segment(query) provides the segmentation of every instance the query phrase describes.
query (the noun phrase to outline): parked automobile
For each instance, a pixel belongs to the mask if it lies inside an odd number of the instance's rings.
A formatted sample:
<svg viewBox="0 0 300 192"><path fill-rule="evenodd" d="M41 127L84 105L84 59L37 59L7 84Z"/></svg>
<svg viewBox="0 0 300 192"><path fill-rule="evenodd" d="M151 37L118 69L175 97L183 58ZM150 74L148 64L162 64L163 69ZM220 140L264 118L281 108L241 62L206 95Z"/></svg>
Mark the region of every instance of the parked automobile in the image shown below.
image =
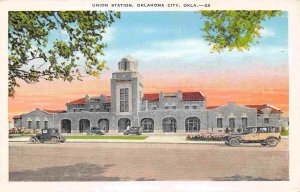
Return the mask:
<svg viewBox="0 0 300 192"><path fill-rule="evenodd" d="M63 143L65 142L65 138L60 134L57 128L46 128L48 129L43 129L42 128L41 133L36 134L35 136L31 136L29 140L29 142L33 144L39 142L41 143L48 142L48 141L54 144L59 143L57 142Z"/></svg>
<svg viewBox="0 0 300 192"><path fill-rule="evenodd" d="M253 127L250 127L244 128L242 132L241 133L237 133L229 134L225 139L225 144L232 146L237 146L241 143L259 143L264 146L266 146L275 147L281 140L280 131L279 127L275 126L257 126Z"/></svg>
<svg viewBox="0 0 300 192"><path fill-rule="evenodd" d="M130 128L125 130L123 133L125 135L141 135L142 134L142 130L141 132L140 127L130 127Z"/></svg>
<svg viewBox="0 0 300 192"><path fill-rule="evenodd" d="M101 135L105 135L105 134L104 130L103 130L98 127L91 127L90 130L89 129L87 134L92 135L92 134Z"/></svg>

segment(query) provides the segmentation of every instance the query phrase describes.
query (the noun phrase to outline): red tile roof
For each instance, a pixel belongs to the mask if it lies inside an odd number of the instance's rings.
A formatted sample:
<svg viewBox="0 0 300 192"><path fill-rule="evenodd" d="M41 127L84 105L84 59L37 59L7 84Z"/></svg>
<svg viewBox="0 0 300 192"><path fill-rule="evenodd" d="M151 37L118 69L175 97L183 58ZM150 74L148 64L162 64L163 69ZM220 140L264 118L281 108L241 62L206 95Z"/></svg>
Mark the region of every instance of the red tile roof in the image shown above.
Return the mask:
<svg viewBox="0 0 300 192"><path fill-rule="evenodd" d="M199 92L182 92L182 100L187 101L200 101L204 100L204 96ZM143 100L144 98L144 100L153 101L158 101L159 99L159 93L152 93L150 94L144 94Z"/></svg>
<svg viewBox="0 0 300 192"><path fill-rule="evenodd" d="M144 98L144 100L153 101L158 101L159 99L159 94L157 93L154 93L150 94L144 94L143 100Z"/></svg>
<svg viewBox="0 0 300 192"><path fill-rule="evenodd" d="M257 105L245 105L246 107L255 108L256 108L258 113L262 113L262 111L261 110L266 108L270 108L271 109L271 113L281 113L283 112L279 109L273 106L266 104L261 104L259 105L255 104ZM210 109L214 109L218 107L221 107L219 106L208 106L205 108Z"/></svg>
<svg viewBox="0 0 300 192"><path fill-rule="evenodd" d="M21 119L22 118L21 115L16 115L18 116L14 116L13 119Z"/></svg>
<svg viewBox="0 0 300 192"><path fill-rule="evenodd" d="M270 108L271 109L271 113L282 113L282 111L280 109L270 105L266 104L262 104L258 105L244 105L251 108L256 108L259 113L263 113L262 112L261 110L266 108Z"/></svg>
<svg viewBox="0 0 300 192"><path fill-rule="evenodd" d="M75 105L78 104L85 104L85 98L82 98L75 100L68 103L67 104ZM110 103L111 101L111 96L106 96L106 103Z"/></svg>
<svg viewBox="0 0 300 192"><path fill-rule="evenodd" d="M65 110L53 110L41 109L44 111L50 113L64 113L67 111Z"/></svg>
<svg viewBox="0 0 300 192"><path fill-rule="evenodd" d="M199 92L182 92L182 99L185 101L200 101L204 100L204 96Z"/></svg>
<svg viewBox="0 0 300 192"><path fill-rule="evenodd" d="M221 106L208 106L205 108L210 109L214 109L219 107Z"/></svg>
<svg viewBox="0 0 300 192"><path fill-rule="evenodd" d="M82 98L75 100L68 103L66 104L85 104L85 98Z"/></svg>

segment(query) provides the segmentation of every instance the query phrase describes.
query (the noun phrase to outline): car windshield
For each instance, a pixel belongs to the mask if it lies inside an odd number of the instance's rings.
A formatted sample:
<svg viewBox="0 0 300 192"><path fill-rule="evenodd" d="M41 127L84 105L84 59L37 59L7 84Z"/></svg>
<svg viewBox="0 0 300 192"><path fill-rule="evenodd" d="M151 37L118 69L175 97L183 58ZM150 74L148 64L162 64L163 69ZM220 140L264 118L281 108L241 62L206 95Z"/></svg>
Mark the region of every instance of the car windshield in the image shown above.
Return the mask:
<svg viewBox="0 0 300 192"><path fill-rule="evenodd" d="M279 130L279 128L274 126L275 127L271 126L273 127L249 127L244 129L243 132L244 134L255 133L277 133Z"/></svg>
<svg viewBox="0 0 300 192"><path fill-rule="evenodd" d="M247 128L243 130L243 132L244 134L255 133L257 132L257 128L255 127L250 127L252 128Z"/></svg>

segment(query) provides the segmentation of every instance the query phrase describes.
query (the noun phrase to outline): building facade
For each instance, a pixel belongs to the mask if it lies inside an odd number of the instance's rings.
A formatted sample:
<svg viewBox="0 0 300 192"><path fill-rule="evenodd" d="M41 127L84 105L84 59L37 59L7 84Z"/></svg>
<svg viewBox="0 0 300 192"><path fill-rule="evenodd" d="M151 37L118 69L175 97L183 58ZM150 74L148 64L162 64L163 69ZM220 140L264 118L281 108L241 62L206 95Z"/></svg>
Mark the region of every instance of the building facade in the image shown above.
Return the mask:
<svg viewBox="0 0 300 192"><path fill-rule="evenodd" d="M87 95L82 98L66 103L66 110L52 110L36 109L31 112L14 117L14 123L15 127L38 128L59 128L62 133L84 133L91 127L99 127L108 133L121 133L125 130L127 126L138 126L142 128L144 133L165 133L208 132L224 132L225 129L236 130L243 127L261 125L275 125L280 126L282 123L282 111L274 106L268 104L256 105L241 105L231 102L224 106L206 106L206 97L201 91L189 92L178 91L175 93L144 93L144 89L142 77L138 72L138 61L129 56L127 56L118 63L118 71L113 73L110 82L111 93L110 96L103 95L91 97Z"/></svg>

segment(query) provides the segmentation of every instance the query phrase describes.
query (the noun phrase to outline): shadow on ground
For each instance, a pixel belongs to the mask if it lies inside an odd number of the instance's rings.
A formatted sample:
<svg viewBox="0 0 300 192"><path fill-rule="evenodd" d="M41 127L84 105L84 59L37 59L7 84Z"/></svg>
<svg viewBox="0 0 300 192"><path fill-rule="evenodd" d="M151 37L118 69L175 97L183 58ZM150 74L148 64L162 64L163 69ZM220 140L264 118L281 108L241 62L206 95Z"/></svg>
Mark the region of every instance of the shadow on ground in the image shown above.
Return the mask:
<svg viewBox="0 0 300 192"><path fill-rule="evenodd" d="M233 175L235 176L222 177L214 178L211 180L218 181L288 181L288 179L268 179L260 177L245 176L239 175Z"/></svg>
<svg viewBox="0 0 300 192"><path fill-rule="evenodd" d="M95 164L85 163L78 164L66 166L62 166L42 168L37 170L28 170L17 172L9 172L9 180L12 181L118 181L122 180L118 177L107 177L103 176L106 170L115 164L109 164L101 166Z"/></svg>
<svg viewBox="0 0 300 192"><path fill-rule="evenodd" d="M17 172L9 172L9 181L134 181L132 180L140 181L153 181L156 179L148 179L143 177L136 179L125 178L115 177L108 177L104 176L105 171L111 167L116 166L113 164L109 164L101 166L95 164L87 163L82 163L66 166L62 166L42 168L37 170L28 170Z"/></svg>

